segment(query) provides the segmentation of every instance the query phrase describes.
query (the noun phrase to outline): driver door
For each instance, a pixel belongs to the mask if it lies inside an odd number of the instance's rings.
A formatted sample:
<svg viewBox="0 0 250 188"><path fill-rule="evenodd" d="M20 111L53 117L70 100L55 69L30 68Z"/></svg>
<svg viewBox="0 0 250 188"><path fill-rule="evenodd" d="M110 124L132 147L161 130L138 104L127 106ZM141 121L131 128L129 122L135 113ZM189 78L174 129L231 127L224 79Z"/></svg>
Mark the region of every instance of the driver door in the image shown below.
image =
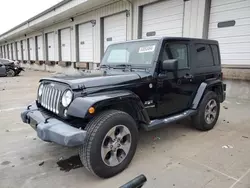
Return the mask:
<svg viewBox="0 0 250 188"><path fill-rule="evenodd" d="M168 71L163 71L160 65L157 81L157 85L158 85L156 94L158 99L157 102L157 109L159 116L164 117L178 113L188 109L192 103L192 99L195 93L196 89L196 85L192 83L192 77L190 67L190 56L189 58L190 45L188 41L175 41L171 42L167 40L163 46L164 48L160 57L160 64L165 60L173 59L177 59L178 63L177 70L172 72Z"/></svg>
<svg viewBox="0 0 250 188"><path fill-rule="evenodd" d="M5 65L0 62L0 76L6 76L6 70Z"/></svg>

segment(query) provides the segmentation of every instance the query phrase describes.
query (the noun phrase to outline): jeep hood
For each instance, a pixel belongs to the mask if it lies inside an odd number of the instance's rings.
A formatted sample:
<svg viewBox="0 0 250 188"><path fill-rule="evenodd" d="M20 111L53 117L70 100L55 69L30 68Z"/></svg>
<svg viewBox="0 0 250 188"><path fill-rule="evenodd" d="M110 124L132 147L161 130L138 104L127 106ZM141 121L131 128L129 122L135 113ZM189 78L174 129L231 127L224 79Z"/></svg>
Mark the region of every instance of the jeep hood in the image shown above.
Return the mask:
<svg viewBox="0 0 250 188"><path fill-rule="evenodd" d="M96 72L92 72L82 73L78 75L63 75L55 76L51 78L44 78L39 81L48 81L57 82L69 85L72 89L77 89L90 88L104 86L112 85L129 84L137 81L143 78L151 76L150 73L142 72L128 72L116 71L112 72L98 71L94 71Z"/></svg>

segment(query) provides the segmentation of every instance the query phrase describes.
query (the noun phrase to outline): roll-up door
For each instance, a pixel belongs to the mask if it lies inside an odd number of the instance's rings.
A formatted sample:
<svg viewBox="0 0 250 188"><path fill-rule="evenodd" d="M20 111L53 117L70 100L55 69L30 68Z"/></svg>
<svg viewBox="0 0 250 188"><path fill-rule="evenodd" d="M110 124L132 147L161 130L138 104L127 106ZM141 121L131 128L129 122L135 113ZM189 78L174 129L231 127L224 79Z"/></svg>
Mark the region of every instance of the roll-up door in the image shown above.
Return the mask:
<svg viewBox="0 0 250 188"><path fill-rule="evenodd" d="M79 61L86 62L93 62L93 30L92 23L90 22L88 23L82 24L78 26L78 32L79 46L78 44L79 52Z"/></svg>
<svg viewBox="0 0 250 188"><path fill-rule="evenodd" d="M70 28L65 28L67 29L62 29L60 32L60 41L61 47L60 45L61 53L61 60L64 61L71 61L71 32Z"/></svg>
<svg viewBox="0 0 250 188"><path fill-rule="evenodd" d="M23 56L23 60L28 60L28 56L27 45L27 41L26 40L22 40L22 44Z"/></svg>
<svg viewBox="0 0 250 188"><path fill-rule="evenodd" d="M2 49L2 57L5 58L5 49L3 44Z"/></svg>
<svg viewBox="0 0 250 188"><path fill-rule="evenodd" d="M9 57L8 45L5 45L5 54L7 55L4 57L8 59Z"/></svg>
<svg viewBox="0 0 250 188"><path fill-rule="evenodd" d="M54 32L50 32L52 33L48 33L47 36L47 44L48 60L50 61L54 61L55 59L55 45L54 36Z"/></svg>
<svg viewBox="0 0 250 188"><path fill-rule="evenodd" d="M3 49L3 57L6 58L7 58L6 48L4 44Z"/></svg>
<svg viewBox="0 0 250 188"><path fill-rule="evenodd" d="M2 58L3 57L3 53L2 46L0 46L0 57Z"/></svg>
<svg viewBox="0 0 250 188"><path fill-rule="evenodd" d="M13 55L13 60L17 60L16 49L16 42L14 42L13 44L12 42Z"/></svg>
<svg viewBox="0 0 250 188"><path fill-rule="evenodd" d="M41 60L39 61L44 60L43 53L43 39L42 34L41 36L37 36L37 49L36 47L37 53L37 60Z"/></svg>
<svg viewBox="0 0 250 188"><path fill-rule="evenodd" d="M184 6L184 1L182 0L169 0L165 1L159 2L144 6L142 9L142 32L141 36L142 38L153 37L170 36L181 37L183 34L183 28Z"/></svg>
<svg viewBox="0 0 250 188"><path fill-rule="evenodd" d="M29 38L29 50L30 60L35 60L36 59L35 56L35 43L34 38Z"/></svg>
<svg viewBox="0 0 250 188"><path fill-rule="evenodd" d="M126 41L127 25L127 18L126 13L119 13L121 14L117 14L110 16L104 18L104 52L108 46L113 43L119 42Z"/></svg>
<svg viewBox="0 0 250 188"><path fill-rule="evenodd" d="M222 63L228 65L250 65L250 0L212 0L211 3L209 26L208 38L213 39L219 41Z"/></svg>
<svg viewBox="0 0 250 188"><path fill-rule="evenodd" d="M12 60L13 60L12 47L11 43L10 45L9 43L8 46L9 54L8 52L9 56L8 58Z"/></svg>
<svg viewBox="0 0 250 188"><path fill-rule="evenodd" d="M19 40L17 43L17 58L18 60L22 60L22 54L21 47L21 43Z"/></svg>

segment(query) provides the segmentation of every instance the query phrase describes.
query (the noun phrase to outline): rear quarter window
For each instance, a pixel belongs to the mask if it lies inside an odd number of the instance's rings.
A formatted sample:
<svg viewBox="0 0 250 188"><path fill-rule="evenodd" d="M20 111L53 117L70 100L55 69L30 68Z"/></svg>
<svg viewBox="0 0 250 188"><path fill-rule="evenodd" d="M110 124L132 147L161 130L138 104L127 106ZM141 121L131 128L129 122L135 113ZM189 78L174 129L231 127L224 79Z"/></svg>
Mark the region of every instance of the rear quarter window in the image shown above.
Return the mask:
<svg viewBox="0 0 250 188"><path fill-rule="evenodd" d="M214 60L212 52L212 47L211 49L210 45L206 44L195 44L196 55L197 63L197 67L209 67L214 66Z"/></svg>
<svg viewBox="0 0 250 188"><path fill-rule="evenodd" d="M212 49L214 61L215 66L216 65L220 65L221 63L220 62L219 49L217 45L210 45Z"/></svg>

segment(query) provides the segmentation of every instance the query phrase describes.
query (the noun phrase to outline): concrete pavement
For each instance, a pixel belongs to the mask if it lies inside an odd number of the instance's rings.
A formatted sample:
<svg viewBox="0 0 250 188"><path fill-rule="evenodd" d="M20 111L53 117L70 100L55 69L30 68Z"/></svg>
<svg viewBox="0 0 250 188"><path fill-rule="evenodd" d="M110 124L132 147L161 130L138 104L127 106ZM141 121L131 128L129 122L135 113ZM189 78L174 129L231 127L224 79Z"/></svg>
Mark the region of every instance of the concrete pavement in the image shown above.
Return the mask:
<svg viewBox="0 0 250 188"><path fill-rule="evenodd" d="M25 71L21 76L13 78L0 78L0 172L0 188L28 188L55 187L65 188L72 187L76 188L89 187L103 188L104 187L118 187L140 174L146 174L148 181L144 188L161 188L176 187L181 188L185 187L200 188L250 188L250 182L250 115L249 111L250 107L250 101L240 99L228 98L221 106L221 114L218 122L216 126L212 131L206 132L200 132L194 129L190 125L190 121L186 120L178 124L174 124L162 129L150 132L141 132L139 144L135 157L129 167L122 173L112 178L105 180L95 177L82 168L73 169L69 172L61 171L56 162L61 158L66 159L77 154L77 148L65 148L52 143L46 143L37 138L36 133L28 125L21 122L20 113L24 107L35 99L39 78L51 75L51 73L40 72L36 71Z"/></svg>

